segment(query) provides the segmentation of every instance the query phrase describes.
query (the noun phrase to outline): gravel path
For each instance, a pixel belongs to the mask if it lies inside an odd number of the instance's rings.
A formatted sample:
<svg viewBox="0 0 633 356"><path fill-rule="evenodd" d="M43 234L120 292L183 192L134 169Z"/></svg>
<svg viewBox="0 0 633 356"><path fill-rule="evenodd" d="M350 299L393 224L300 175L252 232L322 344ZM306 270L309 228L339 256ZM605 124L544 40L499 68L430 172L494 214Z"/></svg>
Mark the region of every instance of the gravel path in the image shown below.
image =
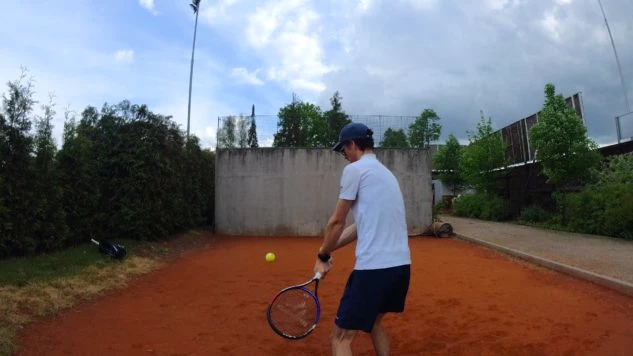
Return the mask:
<svg viewBox="0 0 633 356"><path fill-rule="evenodd" d="M633 241L593 235L563 232L507 223L485 221L447 216L442 216L441 220L452 225L454 232L462 237L469 238L474 242L482 242L499 246L542 259L569 266L576 269L582 270L633 286Z"/></svg>

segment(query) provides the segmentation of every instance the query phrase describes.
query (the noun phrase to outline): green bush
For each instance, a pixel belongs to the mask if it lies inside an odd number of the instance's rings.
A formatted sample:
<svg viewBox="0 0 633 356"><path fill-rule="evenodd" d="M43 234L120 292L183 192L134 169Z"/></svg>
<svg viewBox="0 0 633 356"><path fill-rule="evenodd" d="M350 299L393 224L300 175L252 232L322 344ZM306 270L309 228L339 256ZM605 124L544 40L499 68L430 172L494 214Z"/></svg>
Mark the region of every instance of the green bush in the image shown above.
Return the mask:
<svg viewBox="0 0 633 356"><path fill-rule="evenodd" d="M580 192L563 194L556 194L556 199L559 212L557 220L562 222L570 230L578 232L611 236L629 239L633 239L633 155L629 154L615 157L606 161L601 171L598 183L584 187Z"/></svg>
<svg viewBox="0 0 633 356"><path fill-rule="evenodd" d="M562 216L561 221L565 222L569 229L573 231L594 234L602 234L601 231L604 225L604 213L602 199L600 192L596 190L585 189L579 192L567 194L564 198L559 199L561 205L565 207L561 212Z"/></svg>
<svg viewBox="0 0 633 356"><path fill-rule="evenodd" d="M511 216L508 203L501 198L496 196L483 194L474 194L476 195L463 196L456 199L453 208L453 214L457 216L476 218L486 220L500 221L509 219Z"/></svg>
<svg viewBox="0 0 633 356"><path fill-rule="evenodd" d="M436 203L434 207L436 212L441 210L448 209L449 207L448 203L444 200L440 200L440 201Z"/></svg>
<svg viewBox="0 0 633 356"><path fill-rule="evenodd" d="M633 181L626 184L617 184L609 185L607 199L604 200L604 234L611 236L620 237L628 239L633 239Z"/></svg>
<svg viewBox="0 0 633 356"><path fill-rule="evenodd" d="M526 222L546 222L550 220L552 216L552 214L542 207L538 205L531 205L522 209L519 220Z"/></svg>
<svg viewBox="0 0 633 356"><path fill-rule="evenodd" d="M50 122L25 114L18 132L9 122L16 120L13 108L4 99L4 112L0 111L0 259L48 252L83 243L90 240L115 239L156 240L196 227L212 224L214 208L214 152L201 148L198 137L187 137L170 117L153 113L145 106L132 105L127 100L115 105L104 105L100 112L89 106L81 113L81 118L69 117L65 122L61 149L57 149L52 138ZM29 128L32 120L38 123L35 135ZM55 114L49 109L45 114L51 117Z"/></svg>
<svg viewBox="0 0 633 356"><path fill-rule="evenodd" d="M453 214L457 216L466 217L474 217L478 218L481 213L481 207L483 203L480 195L468 195L466 196L461 196L456 199L453 205Z"/></svg>

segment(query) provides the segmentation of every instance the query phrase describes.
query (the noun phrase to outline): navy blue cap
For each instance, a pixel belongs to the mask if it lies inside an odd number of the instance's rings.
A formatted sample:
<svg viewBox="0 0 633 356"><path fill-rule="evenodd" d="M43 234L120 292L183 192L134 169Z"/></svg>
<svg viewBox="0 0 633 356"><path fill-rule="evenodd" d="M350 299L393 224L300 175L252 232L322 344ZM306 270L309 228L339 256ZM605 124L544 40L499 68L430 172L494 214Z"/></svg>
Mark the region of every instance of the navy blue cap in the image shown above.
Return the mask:
<svg viewBox="0 0 633 356"><path fill-rule="evenodd" d="M342 128L339 136L339 140L336 144L332 149L337 152L341 151L345 142L352 139L371 138L374 132L365 125L361 123L350 123Z"/></svg>

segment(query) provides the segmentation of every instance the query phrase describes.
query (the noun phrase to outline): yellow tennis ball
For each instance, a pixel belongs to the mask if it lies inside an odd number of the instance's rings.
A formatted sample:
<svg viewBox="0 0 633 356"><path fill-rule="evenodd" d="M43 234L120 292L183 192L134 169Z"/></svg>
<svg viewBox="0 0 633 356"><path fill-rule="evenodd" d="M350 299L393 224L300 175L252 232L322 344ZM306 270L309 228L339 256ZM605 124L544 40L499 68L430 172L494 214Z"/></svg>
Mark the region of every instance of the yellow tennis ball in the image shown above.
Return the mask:
<svg viewBox="0 0 633 356"><path fill-rule="evenodd" d="M265 258L267 262L274 262L276 258L275 254L271 252L270 252L266 254Z"/></svg>

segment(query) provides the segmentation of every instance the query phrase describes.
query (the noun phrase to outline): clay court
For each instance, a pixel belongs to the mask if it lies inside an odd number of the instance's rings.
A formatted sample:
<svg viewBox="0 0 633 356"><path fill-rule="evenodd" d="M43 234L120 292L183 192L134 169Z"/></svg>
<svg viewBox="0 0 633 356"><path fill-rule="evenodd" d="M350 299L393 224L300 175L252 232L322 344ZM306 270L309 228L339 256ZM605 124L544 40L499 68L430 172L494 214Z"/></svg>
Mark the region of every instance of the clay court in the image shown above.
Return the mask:
<svg viewBox="0 0 633 356"><path fill-rule="evenodd" d="M285 341L270 330L265 318L266 305L281 287L305 281L311 277L315 253L320 243L319 238L223 237L209 236L207 247L186 254L162 268L131 283L127 289L115 291L92 302L77 307L53 319L37 322L24 329L19 338L21 355L90 355L105 354L128 355L329 355L329 334L340 295L353 264L353 245L335 253L334 269L320 285L319 294L322 305L322 320L314 333L300 341ZM633 299L593 284L509 258L487 249L454 239L410 238L413 262L410 292L404 315L390 315L384 320L391 332L392 355L630 355L633 348ZM373 355L370 337L361 333L353 347L357 355ZM278 255L275 263L266 263L264 257L271 250Z"/></svg>

